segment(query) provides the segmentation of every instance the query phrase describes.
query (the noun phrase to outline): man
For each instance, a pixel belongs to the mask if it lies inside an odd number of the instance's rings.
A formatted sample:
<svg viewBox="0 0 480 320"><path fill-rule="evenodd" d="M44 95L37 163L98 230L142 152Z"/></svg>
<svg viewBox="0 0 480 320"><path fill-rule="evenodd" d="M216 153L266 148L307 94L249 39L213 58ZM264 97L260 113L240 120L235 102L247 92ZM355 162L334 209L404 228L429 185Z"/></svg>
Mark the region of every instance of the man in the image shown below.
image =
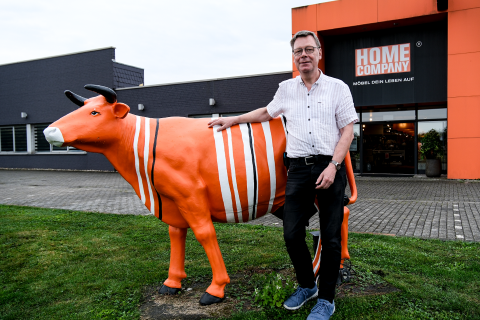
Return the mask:
<svg viewBox="0 0 480 320"><path fill-rule="evenodd" d="M287 250L294 266L299 287L284 303L284 307L290 310L296 310L309 300L318 297L318 302L307 319L329 319L335 309L334 303L335 287L341 259L341 227L343 220L343 200L346 184L346 172L343 162L353 138L353 124L358 121L351 94L347 85L341 81L327 76L318 69L318 63L322 56L320 43L316 35L309 31L300 31L292 38L291 43L294 61L300 76L285 81L280 84L273 100L267 107L261 108L240 116L220 118L210 122L209 127L220 125L219 131L238 123L267 121L283 113L287 120L287 130L288 134L286 151L289 162L283 225ZM320 279L318 290L312 268L311 256L305 241L305 225L310 213L309 207L317 195L319 208L322 251L319 275Z"/></svg>

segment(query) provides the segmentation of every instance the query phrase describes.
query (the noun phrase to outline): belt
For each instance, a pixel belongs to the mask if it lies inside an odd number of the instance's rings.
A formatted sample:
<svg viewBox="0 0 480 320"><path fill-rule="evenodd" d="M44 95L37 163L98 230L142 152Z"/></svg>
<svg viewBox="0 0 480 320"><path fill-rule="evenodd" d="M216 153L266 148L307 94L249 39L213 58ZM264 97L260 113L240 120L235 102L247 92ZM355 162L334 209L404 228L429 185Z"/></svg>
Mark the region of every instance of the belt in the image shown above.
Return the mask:
<svg viewBox="0 0 480 320"><path fill-rule="evenodd" d="M302 165L313 165L317 163L328 161L332 160L332 156L322 155L312 155L310 156L298 158L289 158L289 160L291 164Z"/></svg>

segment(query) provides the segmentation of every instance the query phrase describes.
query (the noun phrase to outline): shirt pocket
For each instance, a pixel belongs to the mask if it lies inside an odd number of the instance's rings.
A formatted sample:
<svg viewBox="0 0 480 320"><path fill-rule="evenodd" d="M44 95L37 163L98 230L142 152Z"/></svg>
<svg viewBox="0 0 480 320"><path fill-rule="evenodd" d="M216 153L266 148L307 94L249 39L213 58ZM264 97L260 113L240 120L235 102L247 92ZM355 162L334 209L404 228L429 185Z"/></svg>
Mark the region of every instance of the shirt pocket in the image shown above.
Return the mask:
<svg viewBox="0 0 480 320"><path fill-rule="evenodd" d="M317 100L316 104L317 106L312 115L317 124L330 126L335 123L336 119L335 118L335 107L334 103L330 100Z"/></svg>

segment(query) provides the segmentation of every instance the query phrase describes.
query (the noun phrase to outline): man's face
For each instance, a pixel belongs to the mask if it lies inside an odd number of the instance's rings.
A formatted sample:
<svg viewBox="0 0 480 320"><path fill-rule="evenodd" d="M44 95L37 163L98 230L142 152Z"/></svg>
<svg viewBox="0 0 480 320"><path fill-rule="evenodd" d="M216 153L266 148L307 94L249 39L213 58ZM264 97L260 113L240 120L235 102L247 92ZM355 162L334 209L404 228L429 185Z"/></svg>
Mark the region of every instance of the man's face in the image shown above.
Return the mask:
<svg viewBox="0 0 480 320"><path fill-rule="evenodd" d="M321 58L322 54L321 49L316 48L312 54L306 54L305 50L303 50L302 54L298 56L294 56L294 61L297 69L301 74L314 72L318 67L318 63ZM294 51L300 48L304 49L307 47L317 47L315 40L310 34L309 36L297 38L294 44Z"/></svg>

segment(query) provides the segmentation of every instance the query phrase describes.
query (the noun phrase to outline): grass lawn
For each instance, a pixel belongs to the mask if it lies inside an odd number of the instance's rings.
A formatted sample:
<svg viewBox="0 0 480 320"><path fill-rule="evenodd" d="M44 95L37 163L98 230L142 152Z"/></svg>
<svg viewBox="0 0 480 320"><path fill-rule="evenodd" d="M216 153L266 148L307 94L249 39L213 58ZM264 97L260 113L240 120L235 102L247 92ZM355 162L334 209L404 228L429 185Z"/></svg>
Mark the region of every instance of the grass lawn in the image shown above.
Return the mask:
<svg viewBox="0 0 480 320"><path fill-rule="evenodd" d="M0 205L0 319L140 319L139 307L143 302L145 288L160 285L167 277L169 261L169 247L168 226L151 216L130 216ZM337 309L332 319L480 319L480 244L455 241L442 241L360 234L350 234L350 255L357 277L355 281L366 284L386 283L401 290L396 292L380 295L346 295L335 300ZM250 268L278 270L291 267L283 242L282 229L273 227L216 224L217 235L228 272L234 275ZM211 269L203 249L189 230L186 247L186 271L189 278L211 278ZM268 308L252 311L241 311L233 315L231 319L305 319L314 302L294 313L275 308Z"/></svg>

